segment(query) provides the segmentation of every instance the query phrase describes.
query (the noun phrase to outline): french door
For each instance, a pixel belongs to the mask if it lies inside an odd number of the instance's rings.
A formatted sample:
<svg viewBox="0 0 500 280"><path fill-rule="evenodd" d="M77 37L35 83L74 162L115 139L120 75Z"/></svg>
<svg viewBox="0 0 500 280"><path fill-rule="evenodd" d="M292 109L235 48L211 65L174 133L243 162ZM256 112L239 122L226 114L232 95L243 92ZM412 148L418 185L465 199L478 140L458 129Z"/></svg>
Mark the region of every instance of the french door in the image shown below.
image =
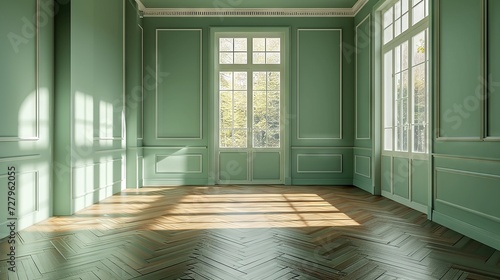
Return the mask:
<svg viewBox="0 0 500 280"><path fill-rule="evenodd" d="M216 51L215 67L216 79L216 138L217 184L283 184L283 136L284 128L282 124L283 112L284 67L283 34L270 32L215 32Z"/></svg>

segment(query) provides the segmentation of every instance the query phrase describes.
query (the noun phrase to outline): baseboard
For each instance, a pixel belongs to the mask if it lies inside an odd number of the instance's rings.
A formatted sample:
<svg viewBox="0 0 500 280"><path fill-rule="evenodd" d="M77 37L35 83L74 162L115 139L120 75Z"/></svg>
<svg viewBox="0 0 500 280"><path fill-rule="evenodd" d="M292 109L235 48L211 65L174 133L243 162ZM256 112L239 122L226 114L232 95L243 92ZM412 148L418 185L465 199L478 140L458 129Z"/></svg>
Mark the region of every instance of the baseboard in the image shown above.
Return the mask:
<svg viewBox="0 0 500 280"><path fill-rule="evenodd" d="M210 183L208 179L144 179L143 182L143 187L147 187L170 186L201 186L210 185Z"/></svg>
<svg viewBox="0 0 500 280"><path fill-rule="evenodd" d="M423 213L427 215L428 209L429 208L425 205L411 201L407 199L390 193L386 191L382 191L382 196L383 196L396 202L406 206Z"/></svg>
<svg viewBox="0 0 500 280"><path fill-rule="evenodd" d="M342 186L348 185L352 185L352 178L350 179L292 179L292 185L344 185Z"/></svg>
<svg viewBox="0 0 500 280"><path fill-rule="evenodd" d="M373 195L374 193L374 188L370 179L366 178L362 178L354 177L353 181L353 185Z"/></svg>
<svg viewBox="0 0 500 280"><path fill-rule="evenodd" d="M496 249L496 250L500 250L500 235L494 233L477 227L473 225L469 224L447 215L434 211L433 212L433 221L469 237Z"/></svg>

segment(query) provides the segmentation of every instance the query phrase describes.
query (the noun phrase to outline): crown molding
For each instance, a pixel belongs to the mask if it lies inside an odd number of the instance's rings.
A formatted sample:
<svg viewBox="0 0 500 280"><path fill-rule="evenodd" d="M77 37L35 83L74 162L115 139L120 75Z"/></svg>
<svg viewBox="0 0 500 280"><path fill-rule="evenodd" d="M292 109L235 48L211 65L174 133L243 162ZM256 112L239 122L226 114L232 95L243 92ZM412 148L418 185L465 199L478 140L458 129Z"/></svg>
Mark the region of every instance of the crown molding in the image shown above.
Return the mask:
<svg viewBox="0 0 500 280"><path fill-rule="evenodd" d="M273 8L269 9L265 8L146 8L140 0L136 0L139 9L144 17L354 17L364 6L369 0L359 0L354 4L352 8Z"/></svg>

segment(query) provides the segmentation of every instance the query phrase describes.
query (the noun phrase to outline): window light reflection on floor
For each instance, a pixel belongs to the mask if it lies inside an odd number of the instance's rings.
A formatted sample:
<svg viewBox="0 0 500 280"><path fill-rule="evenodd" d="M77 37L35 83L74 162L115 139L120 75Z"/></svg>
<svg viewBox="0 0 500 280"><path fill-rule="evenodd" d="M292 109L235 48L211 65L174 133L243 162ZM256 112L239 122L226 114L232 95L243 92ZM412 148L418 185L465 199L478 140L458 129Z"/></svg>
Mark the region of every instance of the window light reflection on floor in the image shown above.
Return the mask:
<svg viewBox="0 0 500 280"><path fill-rule="evenodd" d="M204 195L187 195L172 209L158 219L158 223L151 224L149 229L154 230L168 229L173 230L204 229L231 228L265 228L298 227L356 226L360 225L348 216L316 194L226 194Z"/></svg>

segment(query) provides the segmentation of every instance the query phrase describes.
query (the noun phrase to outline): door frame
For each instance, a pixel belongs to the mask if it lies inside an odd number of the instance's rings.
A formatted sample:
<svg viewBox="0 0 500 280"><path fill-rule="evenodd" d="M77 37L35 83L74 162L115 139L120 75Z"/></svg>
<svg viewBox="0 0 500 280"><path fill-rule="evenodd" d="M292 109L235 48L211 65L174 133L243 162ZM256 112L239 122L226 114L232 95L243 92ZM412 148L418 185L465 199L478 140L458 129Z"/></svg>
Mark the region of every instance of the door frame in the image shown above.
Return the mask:
<svg viewBox="0 0 500 280"><path fill-rule="evenodd" d="M290 27L210 27L209 49L208 78L209 90L209 130L212 134L209 140L209 159L210 165L209 176L209 182L214 185L219 184L223 185L228 184L280 184L291 185L290 139L290 127L291 123L290 102L290 67L291 63L290 46ZM216 71L216 65L218 57L217 38L216 33L282 33L282 70L282 86L280 112L281 135L280 160L281 168L280 173L280 180L251 180L251 179L239 181L224 180L224 178L220 178L219 157L219 137L218 84L218 71ZM247 156L250 160L254 151L258 150L266 152L266 149L263 149L247 147L240 150L249 153ZM252 160L246 162L250 165ZM239 151L236 147L233 151ZM252 174L248 173L248 178ZM250 88L247 92L251 92Z"/></svg>

